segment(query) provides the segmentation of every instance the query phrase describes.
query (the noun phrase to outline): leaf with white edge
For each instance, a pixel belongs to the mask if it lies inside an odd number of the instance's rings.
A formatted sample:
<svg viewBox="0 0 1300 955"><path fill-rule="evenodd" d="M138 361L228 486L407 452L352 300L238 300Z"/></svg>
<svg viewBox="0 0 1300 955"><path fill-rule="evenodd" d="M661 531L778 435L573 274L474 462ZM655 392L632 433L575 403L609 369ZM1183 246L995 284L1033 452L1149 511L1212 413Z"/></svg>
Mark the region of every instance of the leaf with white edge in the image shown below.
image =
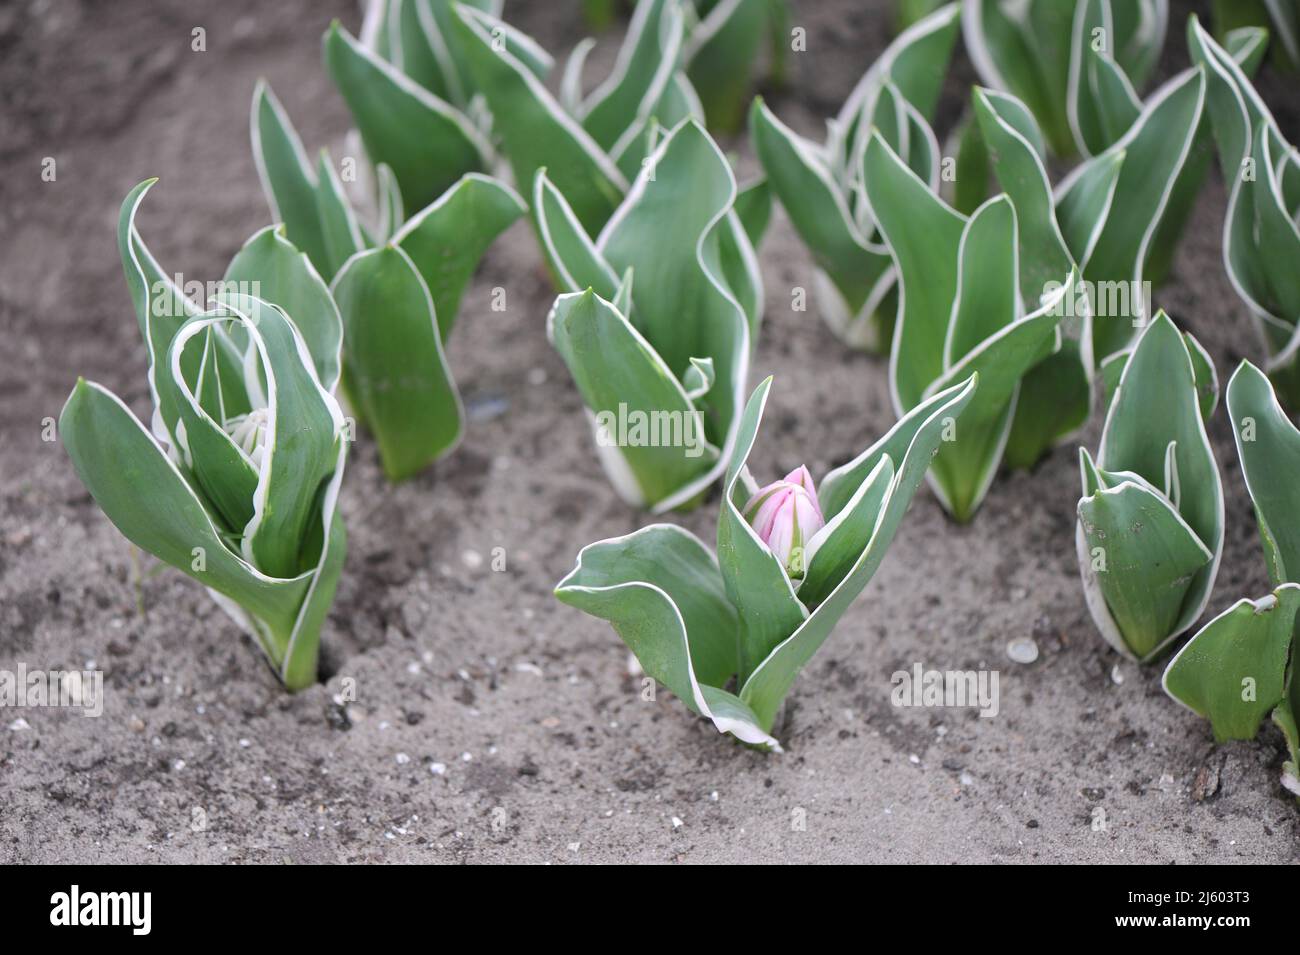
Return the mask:
<svg viewBox="0 0 1300 955"><path fill-rule="evenodd" d="M1178 632L1189 581L1214 562L1212 553L1159 490L1149 484L1126 481L1114 487L1105 487L1079 501L1079 551L1087 591L1103 596L1106 611L1123 641L1117 649L1144 663L1160 652ZM1093 555L1104 554L1104 570L1095 569ZM1098 612L1089 599L1090 611Z"/></svg>
<svg viewBox="0 0 1300 955"><path fill-rule="evenodd" d="M1018 398L1021 379L1031 369L1060 346L1059 325L1064 315L1058 303L1074 286L1076 280L1072 273L1063 288L1036 312L1007 323L958 360L927 390L931 393L945 390L977 373L979 386L960 420L937 452L929 475L944 505L958 522L970 521L987 493L1003 455ZM978 229L971 229L971 239L978 238ZM963 308L960 298L955 307Z"/></svg>
<svg viewBox="0 0 1300 955"><path fill-rule="evenodd" d="M847 504L819 531L807 542L805 554L807 569L796 590L799 600L811 611L821 605L850 572L875 530L887 497L893 489L894 473L893 461L886 455L882 455Z"/></svg>
<svg viewBox="0 0 1300 955"><path fill-rule="evenodd" d="M453 448L460 438L464 417L460 399L447 366L429 289L412 260L400 247L390 245L356 254L339 273L331 287L345 327L343 390L375 437L385 474L394 482L409 478Z"/></svg>
<svg viewBox="0 0 1300 955"><path fill-rule="evenodd" d="M630 128L642 124L653 115L671 82L679 60L683 39L683 19L679 6L671 0L645 0L637 5L612 74L584 102L582 112L582 126L602 149L608 152L622 152L617 147Z"/></svg>
<svg viewBox="0 0 1300 955"><path fill-rule="evenodd" d="M1170 661L1163 678L1163 688L1174 699L1211 722L1216 741L1254 739L1263 720L1285 697L1288 665L1300 603L1300 584L1286 583L1260 600L1242 599L1209 622Z"/></svg>
<svg viewBox="0 0 1300 955"><path fill-rule="evenodd" d="M467 57L470 70L492 113L495 133L501 137L517 184L531 183L537 170L545 167L551 180L564 195L587 232L598 231L618 205L627 189L626 179L591 136L559 106L550 93L525 64L507 50L496 50L491 31L500 28L500 21L462 6L456 9L456 40Z"/></svg>
<svg viewBox="0 0 1300 955"><path fill-rule="evenodd" d="M405 212L399 184L390 167L382 163L376 167L376 175L379 206L379 217L376 240L379 243L385 243L405 220Z"/></svg>
<svg viewBox="0 0 1300 955"><path fill-rule="evenodd" d="M854 221L845 199L816 145L799 136L779 121L760 99L756 99L751 112L750 129L754 147L771 186L818 266L830 279L843 301L846 314L856 315L867 300L872 289L889 267L890 261L885 249L868 243Z"/></svg>
<svg viewBox="0 0 1300 955"><path fill-rule="evenodd" d="M687 72L693 86L701 92L708 128L722 132L736 132L743 120L744 102L750 86L752 66L765 33L771 28L773 0L718 0L692 32L684 55L687 62Z"/></svg>
<svg viewBox="0 0 1300 955"><path fill-rule="evenodd" d="M403 199L408 208L419 209L434 201L463 174L486 168L491 149L466 116L364 48L335 21L324 38L325 65L346 102L372 161L390 166L399 183Z"/></svg>
<svg viewBox="0 0 1300 955"><path fill-rule="evenodd" d="M222 292L215 301L241 320L265 375L269 403L257 486L253 500L254 516L245 529L242 544L244 557L272 576L289 577L305 570L302 543L318 509L317 492L338 467L344 420L336 400L324 390L314 370L308 348L294 324L278 306L239 292Z"/></svg>
<svg viewBox="0 0 1300 955"><path fill-rule="evenodd" d="M757 720L731 695L719 689L736 670L736 614L726 595L716 559L697 538L676 526L653 524L625 537L598 542L582 549L576 568L556 586L556 596L561 601L610 622L649 676L665 686L694 712L713 718L720 731L733 731L746 742L765 743L771 739L756 727ZM736 720L754 727L752 734L736 724Z"/></svg>
<svg viewBox="0 0 1300 955"><path fill-rule="evenodd" d="M954 267L967 219L951 209L912 172L877 132L872 135L864 154L865 185L868 199L899 273L902 287L890 365L894 405L899 414L917 405L927 387L943 373L943 356L952 306L957 290L957 271Z"/></svg>
<svg viewBox="0 0 1300 955"><path fill-rule="evenodd" d="M1142 517L1126 524L1127 514L1115 508L1108 524L1104 513L1090 519L1106 536L1089 542L1085 535L1083 504L1076 539L1089 609L1107 641L1140 659L1149 659L1196 621L1208 601L1223 549L1224 503L1221 480L1206 433L1194 349L1162 311L1142 333L1124 366L1107 414L1096 465L1100 471L1127 474L1126 486L1139 488L1147 497L1131 491L1125 507L1143 510ZM1159 489L1173 484L1180 489L1176 505ZM1193 551L1200 548L1207 557L1193 568ZM1101 565L1093 548L1104 547ZM1177 613L1170 616L1175 596L1178 600ZM1085 495L1090 485L1085 467Z"/></svg>
<svg viewBox="0 0 1300 955"><path fill-rule="evenodd" d="M498 235L525 213L526 205L514 190L497 180L482 174L472 173L462 178L435 202L413 216L392 237L391 244L401 247L418 269L432 297L442 339L446 341L457 317L461 298L470 279L487 249Z"/></svg>
<svg viewBox="0 0 1300 955"><path fill-rule="evenodd" d="M220 310L193 317L177 332L167 355L168 371L178 392L179 423L183 437L183 458L199 488L228 533L241 537L254 515L254 501L259 481L259 470L250 457L232 439L225 426L228 419L221 411L220 402L201 404L195 383L186 381L181 369L183 355L187 345L203 352L200 380L206 378L210 387L219 385L208 373L215 372L216 358L214 333L218 324L228 320L229 313Z"/></svg>
<svg viewBox="0 0 1300 955"><path fill-rule="evenodd" d="M320 225L316 194L317 182L303 145L286 112L265 81L259 81L253 96L250 119L253 155L265 195L275 220L284 224L288 240L307 255L319 271L327 270L329 261Z"/></svg>
<svg viewBox="0 0 1300 955"><path fill-rule="evenodd" d="M1120 149L1110 151L1082 165L1079 174L1063 183L1054 193L1056 216L1068 249L1076 262L1087 261L1096 245L1109 218L1120 173L1126 158L1124 151Z"/></svg>
<svg viewBox="0 0 1300 955"><path fill-rule="evenodd" d="M328 287L307 256L287 239L282 228L272 226L261 230L249 239L231 261L223 279L227 288L240 289L281 307L290 317L305 341L322 384L326 391L333 391L339 378L342 340L342 322Z"/></svg>
<svg viewBox="0 0 1300 955"><path fill-rule="evenodd" d="M547 177L545 167L537 170L534 180L532 212L543 250L557 287L562 291L577 292L591 287L602 297L613 300L619 285L618 276L605 260L561 193Z"/></svg>
<svg viewBox="0 0 1300 955"><path fill-rule="evenodd" d="M1109 215L1088 257L1081 262L1085 278L1091 283L1125 283L1134 289L1142 289L1147 263L1160 221L1170 207L1170 198L1194 140L1205 99L1204 71L1193 69L1173 78L1154 94L1133 126L1109 150L1124 152ZM1134 336L1133 318L1139 315L1103 315L1099 308L1093 322L1093 355L1099 360L1125 347ZM1082 166L1058 188L1067 193L1074 182L1091 164ZM1091 162L1107 162L1106 152ZM1132 303L1135 309L1146 304Z"/></svg>
<svg viewBox="0 0 1300 955"><path fill-rule="evenodd" d="M759 537L736 503L737 485L756 438L772 380L770 376L761 383L750 398L741 419L736 442L728 468L717 535L717 555L728 597L736 608L739 622L739 680L742 684L763 659L807 618L808 611L795 594L795 588L781 561Z"/></svg>
<svg viewBox="0 0 1300 955"><path fill-rule="evenodd" d="M353 208L345 195L340 181L327 150L321 150L317 168L317 179L320 184L316 193L318 218L327 256L327 268L321 275L327 280L331 280L347 259L367 246Z"/></svg>
<svg viewBox="0 0 1300 955"><path fill-rule="evenodd" d="M135 309L138 323L148 351L148 378L155 411L151 429L154 436L171 448L176 446L175 429L179 413L178 403L180 399L170 376L166 371L166 357L172 339L185 321L200 311L163 270L141 239L134 220L145 195L157 180L151 179L138 184L128 195L120 208L117 234L119 251L127 284ZM196 380L200 354L190 353L185 369L187 380Z"/></svg>
<svg viewBox="0 0 1300 955"><path fill-rule="evenodd" d="M757 250L769 224L772 208L772 189L766 178L762 178L741 187L735 201L735 210L751 243Z"/></svg>
<svg viewBox="0 0 1300 955"><path fill-rule="evenodd" d="M610 303L590 291L560 295L548 319L548 335L568 367L596 425L596 441L605 454L618 456L631 474L635 488L616 487L631 504L654 506L716 468L720 452L704 438L702 418L680 382L651 345ZM651 425L670 429L668 435L648 433ZM628 434L620 434L620 424L625 421Z"/></svg>
<svg viewBox="0 0 1300 955"><path fill-rule="evenodd" d="M1116 37L1111 0L1079 0L1075 8L1070 52L1069 75L1066 110L1076 144L1085 156L1097 155L1118 140L1141 113L1141 103L1129 78L1115 60L1114 45L1103 41ZM1104 40L1099 44L1095 41L1099 36Z"/></svg>
<svg viewBox="0 0 1300 955"><path fill-rule="evenodd" d="M635 270L630 321L676 378L684 376L693 358L713 358L716 383L702 404L707 438L727 456L733 442L749 360L751 320L742 299L756 305L756 291L748 295L730 285L729 278L735 275L735 243L749 244L732 211L737 189L730 165L704 129L695 121L687 121L670 133L651 158L652 175L644 172L596 242L599 252L615 271ZM711 472L660 504L672 508L693 497L718 475ZM747 249L750 259L746 275L756 282L752 249Z"/></svg>
<svg viewBox="0 0 1300 955"><path fill-rule="evenodd" d="M1300 580L1300 485L1295 476L1300 472L1300 433L1283 410L1267 377L1250 362L1242 362L1228 383L1226 402L1245 482L1254 506L1270 578L1275 585Z"/></svg>

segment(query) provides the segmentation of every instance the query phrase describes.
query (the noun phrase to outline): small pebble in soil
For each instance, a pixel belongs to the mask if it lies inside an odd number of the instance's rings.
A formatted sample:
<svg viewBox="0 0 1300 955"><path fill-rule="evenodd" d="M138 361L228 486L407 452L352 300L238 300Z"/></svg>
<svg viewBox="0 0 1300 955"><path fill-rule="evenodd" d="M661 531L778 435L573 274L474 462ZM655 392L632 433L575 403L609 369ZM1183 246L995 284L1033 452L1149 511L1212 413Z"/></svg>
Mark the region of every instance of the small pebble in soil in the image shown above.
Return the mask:
<svg viewBox="0 0 1300 955"><path fill-rule="evenodd" d="M445 775L447 768L445 764L440 762L433 762L429 767L431 774L439 776Z"/></svg>
<svg viewBox="0 0 1300 955"><path fill-rule="evenodd" d="M23 731L30 728L30 725L24 718L20 717L13 721L8 725L8 729L12 731Z"/></svg>
<svg viewBox="0 0 1300 955"><path fill-rule="evenodd" d="M674 816L671 818L671 822L674 829L679 828L684 825L683 821L677 816Z"/></svg>
<svg viewBox="0 0 1300 955"><path fill-rule="evenodd" d="M1113 666L1111 671L1110 678L1113 683L1118 686L1123 684L1125 678L1122 670L1118 663Z"/></svg>
<svg viewBox="0 0 1300 955"><path fill-rule="evenodd" d="M462 552L461 558L463 563L468 569L475 570L482 566L483 561L483 557L478 551L471 549L467 549Z"/></svg>
<svg viewBox="0 0 1300 955"><path fill-rule="evenodd" d="M504 414L509 408L509 401L503 395L492 393L486 393L467 396L465 402L465 409L466 419L470 422L483 422L492 420Z"/></svg>
<svg viewBox="0 0 1300 955"><path fill-rule="evenodd" d="M395 755L395 762L400 765L407 765L410 761L410 756L404 752L400 752Z"/></svg>
<svg viewBox="0 0 1300 955"><path fill-rule="evenodd" d="M1007 655L1014 662L1022 664L1031 664L1039 658L1039 649L1036 641L1029 637L1019 637L1009 642L1007 646Z"/></svg>

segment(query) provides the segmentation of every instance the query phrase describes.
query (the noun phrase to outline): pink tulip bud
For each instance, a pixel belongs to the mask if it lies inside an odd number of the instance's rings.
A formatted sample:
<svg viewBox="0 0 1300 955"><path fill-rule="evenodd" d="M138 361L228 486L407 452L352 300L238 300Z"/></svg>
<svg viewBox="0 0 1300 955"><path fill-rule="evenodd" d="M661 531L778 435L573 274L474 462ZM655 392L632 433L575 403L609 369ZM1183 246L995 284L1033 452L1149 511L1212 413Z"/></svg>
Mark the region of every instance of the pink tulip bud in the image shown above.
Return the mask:
<svg viewBox="0 0 1300 955"><path fill-rule="evenodd" d="M753 496L744 509L744 516L767 547L783 563L791 579L802 579L806 570L805 543L825 525L812 478L805 466L801 466L781 480L765 486Z"/></svg>

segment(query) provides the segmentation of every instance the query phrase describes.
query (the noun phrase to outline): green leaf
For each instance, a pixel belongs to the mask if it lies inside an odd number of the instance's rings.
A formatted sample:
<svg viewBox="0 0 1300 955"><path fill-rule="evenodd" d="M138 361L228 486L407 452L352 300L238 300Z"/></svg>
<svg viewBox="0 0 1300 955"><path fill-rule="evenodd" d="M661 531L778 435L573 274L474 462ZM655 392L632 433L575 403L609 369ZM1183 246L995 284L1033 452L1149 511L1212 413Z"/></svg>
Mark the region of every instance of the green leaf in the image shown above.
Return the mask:
<svg viewBox="0 0 1300 955"><path fill-rule="evenodd" d="M318 162L317 177L320 184L316 193L318 218L326 249L327 269L321 274L330 281L347 259L367 246L355 214L343 191L342 185L326 150L322 150Z"/></svg>
<svg viewBox="0 0 1300 955"><path fill-rule="evenodd" d="M119 214L118 245L128 289L135 307L138 323L148 351L148 378L155 411L152 431L155 437L174 447L180 397L166 369L166 358L171 341L184 322L199 311L165 273L143 242L135 225L135 217L146 193L157 180L152 178L137 185L124 200ZM184 368L187 380L196 381L200 355L194 351L187 357Z"/></svg>
<svg viewBox="0 0 1300 955"><path fill-rule="evenodd" d="M335 278L332 289L344 323L344 391L375 437L386 476L395 482L409 478L449 451L460 440L464 410L447 366L430 291L414 263L402 248L390 245L354 255Z"/></svg>
<svg viewBox="0 0 1300 955"><path fill-rule="evenodd" d="M740 188L735 203L735 210L751 243L757 250L769 224L772 208L772 189L766 178L761 178Z"/></svg>
<svg viewBox="0 0 1300 955"><path fill-rule="evenodd" d="M894 468L892 459L885 455L880 457L847 504L808 542L806 550L807 571L797 587L797 597L810 610L816 609L848 575L874 532L885 502L893 488Z"/></svg>
<svg viewBox="0 0 1300 955"><path fill-rule="evenodd" d="M1243 362L1229 381L1226 400L1244 478L1253 503L1266 556L1270 578L1275 585L1300 580L1300 483L1300 434L1281 407L1266 376L1250 362Z"/></svg>
<svg viewBox="0 0 1300 955"><path fill-rule="evenodd" d="M817 146L800 137L778 120L760 99L756 99L750 115L750 128L753 144L768 181L788 214L795 229L809 249L818 267L824 271L843 300L846 316L856 316L867 302L871 292L889 268L890 260L885 248L868 242L856 225L843 193L837 185Z"/></svg>
<svg viewBox="0 0 1300 955"><path fill-rule="evenodd" d="M317 182L303 146L285 111L265 81L259 80L253 96L250 120L253 155L265 195L275 220L284 224L286 237L297 248L303 251L319 271L326 272L330 265L321 227L316 195Z"/></svg>
<svg viewBox="0 0 1300 955"><path fill-rule="evenodd" d="M696 358L713 358L716 382L702 406L708 440L729 454L743 397L750 347L750 329L757 316L745 310L757 303L757 293L733 287L728 278L736 276L735 245L748 242L731 212L737 189L732 170L720 150L696 121L687 121L666 138L618 211L601 234L596 247L610 267L620 274L631 268L635 275L631 323L679 381ZM680 493L692 498L704 487L692 485ZM676 496L661 506L677 506Z"/></svg>
<svg viewBox="0 0 1300 955"><path fill-rule="evenodd" d="M742 684L759 664L808 617L808 611L800 601L782 563L759 537L742 514L735 498L745 463L756 439L771 382L770 376L760 384L751 397L741 418L737 439L728 468L717 535L717 555L728 597L737 612L739 623L739 680Z"/></svg>
<svg viewBox="0 0 1300 955"><path fill-rule="evenodd" d="M277 305L290 317L305 341L324 389L332 392L339 378L342 325L338 310L325 283L306 255L289 242L281 228L267 227L253 235L233 258L222 280L231 291L240 290Z"/></svg>
<svg viewBox="0 0 1300 955"><path fill-rule="evenodd" d="M976 88L973 95L974 110L981 136L989 151L991 166L998 183L1014 203L1018 227L1020 290L1026 301L1036 302L1051 282L1057 282L1075 266L1057 222L1051 188L1046 169L1033 140L1021 130L1025 128L1037 128L1022 104L1002 93Z"/></svg>
<svg viewBox="0 0 1300 955"><path fill-rule="evenodd" d="M625 537L594 543L581 551L577 566L555 589L559 600L610 622L649 676L666 686L693 711L711 718L721 732L731 732L744 741L780 749L747 706L720 688L735 670L736 615L726 596L716 559L696 537L674 526L657 523Z"/></svg>
<svg viewBox="0 0 1300 955"><path fill-rule="evenodd" d="M1076 5L1072 34L1066 109L1075 142L1086 156L1098 155L1119 139L1137 118L1141 111L1141 103L1128 77L1116 61L1114 46L1118 37L1112 17L1113 4L1108 0L1081 0ZM1102 40L1099 50L1096 37Z"/></svg>
<svg viewBox="0 0 1300 955"><path fill-rule="evenodd" d="M547 177L545 168L538 170L534 180L533 207L534 221L557 288L563 291L576 292L591 287L602 297L613 301L619 285L618 276L604 259L563 196Z"/></svg>
<svg viewBox="0 0 1300 955"><path fill-rule="evenodd" d="M1125 366L1109 408L1097 461L1103 471L1134 475L1128 485L1143 486L1158 503L1152 503L1131 490L1129 508L1141 507L1151 512L1140 529L1120 523L1111 533L1125 532L1123 538L1094 544L1107 548L1108 582L1092 580L1093 556L1085 550L1082 503L1079 554L1090 610L1108 640L1143 660L1156 654L1169 640L1193 624L1206 605L1217 572L1223 544L1224 503L1221 480L1205 430L1195 361L1185 339L1162 311L1143 331ZM1111 620L1106 609L1114 594L1105 588L1133 587L1133 597L1113 597L1126 603L1121 612L1157 614L1147 619ZM1187 534L1210 556L1194 569L1187 568L1193 557ZM1173 504L1158 489L1169 486L1171 470L1182 492ZM1183 595L1171 624L1168 612L1175 588ZM1128 548L1118 559L1115 548ZM1172 511L1160 514L1157 504ZM1160 602L1143 606L1139 600Z"/></svg>
<svg viewBox="0 0 1300 955"><path fill-rule="evenodd" d="M405 205L417 209L428 205L466 173L487 167L491 148L464 115L361 46L335 21L324 37L324 54L327 68L348 105L372 162L388 164L399 182Z"/></svg>
<svg viewBox="0 0 1300 955"><path fill-rule="evenodd" d="M637 5L612 75L593 92L584 105L581 125L602 150L613 153L622 152L618 147L625 137L651 117L668 87L676 69L683 41L683 24L680 9L668 0L645 0Z"/></svg>
<svg viewBox="0 0 1300 955"><path fill-rule="evenodd" d="M752 81L753 65L764 36L769 27L771 0L719 0L692 32L685 53L688 75L693 86L701 92L708 127L723 132L736 132L743 121L744 103Z"/></svg>
<svg viewBox="0 0 1300 955"><path fill-rule="evenodd" d="M917 405L927 387L943 373L943 356L952 304L957 292L955 263L967 219L951 209L912 172L877 132L872 135L864 155L865 184L868 200L898 270L903 290L891 356L891 382L896 408L901 412Z"/></svg>
<svg viewBox="0 0 1300 955"><path fill-rule="evenodd" d="M1103 487L1080 501L1078 509L1080 558L1088 585L1093 583L1105 600L1105 607L1122 641L1116 648L1145 663L1159 653L1179 631L1188 588L1194 577L1212 564L1215 557L1165 496L1149 484L1127 480L1114 487ZM1099 554L1104 561L1104 569L1094 567ZM1111 638L1107 627L1102 626L1103 634ZM1090 609L1099 616L1090 599Z"/></svg>
<svg viewBox="0 0 1300 955"><path fill-rule="evenodd" d="M507 50L495 50L491 31L501 26L496 19L463 7L456 9L456 38L467 57L472 76L484 96L493 116L494 132L500 136L512 166L516 183L528 184L542 167L570 204L588 233L599 230L619 203L627 188L627 181L593 139L559 105L527 66Z"/></svg>
<svg viewBox="0 0 1300 955"><path fill-rule="evenodd" d="M217 355L214 335L217 325L227 320L228 312L220 311L190 318L173 339L167 360L169 373L178 393L179 422L183 427L182 455L196 482L229 533L240 537L254 516L254 502L259 480L258 469L232 440L224 427L228 417L221 413L220 385L216 378ZM203 352L198 382L206 380L209 391L217 391L217 401L202 405L191 382L187 382L181 369L187 342L192 341L194 347Z"/></svg>
<svg viewBox="0 0 1300 955"><path fill-rule="evenodd" d="M432 297L442 339L446 341L457 317L461 297L480 260L495 238L526 211L526 205L514 190L497 180L481 174L472 173L466 175L434 203L417 213L394 234L390 243L401 247L418 269Z"/></svg>
<svg viewBox="0 0 1300 955"><path fill-rule="evenodd" d="M1294 635L1296 614L1300 607L1300 585L1288 583L1257 602L1243 598L1204 626L1169 663L1163 678L1164 690L1174 699L1211 721L1216 741L1254 738L1264 717L1284 699L1286 673Z"/></svg>
<svg viewBox="0 0 1300 955"><path fill-rule="evenodd" d="M1205 95L1205 78L1202 70L1189 70L1169 82L1155 93L1129 131L1109 149L1124 155L1108 217L1090 254L1081 263L1085 278L1095 285L1112 282L1132 284L1141 289L1151 245L1189 152L1200 121ZM1124 348L1133 337L1132 316L1104 316L1099 312L1093 323L1093 354L1100 359ZM1058 188L1066 193L1081 173L1077 171ZM1092 162L1109 161L1105 153Z"/></svg>
<svg viewBox="0 0 1300 955"><path fill-rule="evenodd" d="M981 341L958 361L950 363L942 377L927 389L931 393L946 390L976 374L980 384L964 413L936 454L931 470L932 481L946 509L960 522L970 521L990 487L1003 454L1019 392L1019 383L1027 372L1061 345L1058 327L1064 315L1059 302L1072 293L1076 280L1072 272L1065 285L1036 312L1014 321L1006 308L1012 301L1003 302L1001 312L1007 324ZM965 270L982 268L983 256L995 240L1006 251L1014 247L1014 237L1004 234L1001 238L983 237L982 216L976 211L962 248L980 250L963 256L963 286L981 284ZM1009 296L1014 297L1014 275L1005 275L1002 281L1010 286ZM959 315L964 309L965 292L954 305ZM996 198L980 209L997 211ZM973 301L977 311L984 307L978 297Z"/></svg>
<svg viewBox="0 0 1300 955"><path fill-rule="evenodd" d="M254 515L244 530L243 556L269 575L290 578L315 563L318 555L303 552L303 543L314 519L319 521L317 493L338 468L344 442L342 413L335 399L325 391L315 373L307 346L293 323L279 307L247 294L222 292L216 302L240 319L260 361L265 381L268 410L267 437L253 501Z"/></svg>
<svg viewBox="0 0 1300 955"><path fill-rule="evenodd" d="M719 450L705 440L699 413L679 382L649 342L611 304L590 291L559 296L548 320L548 335L568 367L588 409L595 418L597 447L618 491L632 504L656 506L717 469ZM669 441L648 432L652 423L669 429ZM628 434L620 435L619 421L626 421ZM641 436L631 430L637 422L641 422Z"/></svg>

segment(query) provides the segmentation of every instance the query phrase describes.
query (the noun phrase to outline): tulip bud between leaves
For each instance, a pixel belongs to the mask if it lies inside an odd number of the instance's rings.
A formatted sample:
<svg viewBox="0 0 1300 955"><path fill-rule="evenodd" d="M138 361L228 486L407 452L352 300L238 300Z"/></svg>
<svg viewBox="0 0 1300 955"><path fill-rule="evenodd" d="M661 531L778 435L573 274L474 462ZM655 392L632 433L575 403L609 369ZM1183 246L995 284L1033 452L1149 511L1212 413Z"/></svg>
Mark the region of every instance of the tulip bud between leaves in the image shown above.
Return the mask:
<svg viewBox="0 0 1300 955"><path fill-rule="evenodd" d="M811 556L809 543L825 524L820 508L814 483L806 467L801 466L780 481L774 482L756 492L742 512L760 539L783 565L792 579L802 579Z"/></svg>

